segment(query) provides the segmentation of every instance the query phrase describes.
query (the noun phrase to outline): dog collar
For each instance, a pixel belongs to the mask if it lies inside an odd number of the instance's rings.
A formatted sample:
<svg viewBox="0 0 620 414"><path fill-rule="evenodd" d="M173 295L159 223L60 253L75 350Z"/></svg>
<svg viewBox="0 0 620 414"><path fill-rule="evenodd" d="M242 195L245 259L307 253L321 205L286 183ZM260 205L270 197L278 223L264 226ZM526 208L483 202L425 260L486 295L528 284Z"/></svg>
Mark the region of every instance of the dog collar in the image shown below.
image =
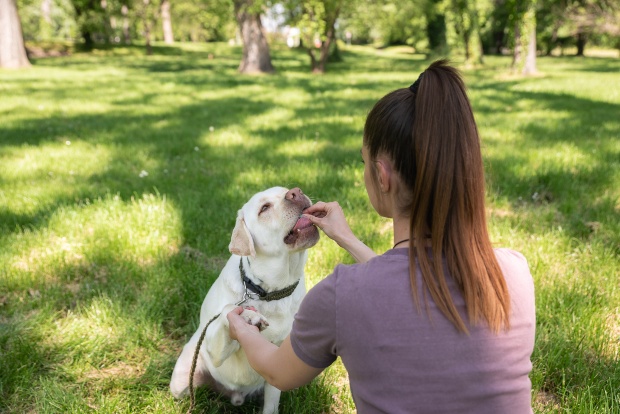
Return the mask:
<svg viewBox="0 0 620 414"><path fill-rule="evenodd" d="M291 295L294 291L299 283L299 280L293 284L283 289L271 292L266 292L263 288L256 284L248 278L243 267L243 258L241 258L239 266L241 278L245 289L244 296L244 301L249 298L266 301L270 301L282 299ZM254 297L258 294L258 298Z"/></svg>

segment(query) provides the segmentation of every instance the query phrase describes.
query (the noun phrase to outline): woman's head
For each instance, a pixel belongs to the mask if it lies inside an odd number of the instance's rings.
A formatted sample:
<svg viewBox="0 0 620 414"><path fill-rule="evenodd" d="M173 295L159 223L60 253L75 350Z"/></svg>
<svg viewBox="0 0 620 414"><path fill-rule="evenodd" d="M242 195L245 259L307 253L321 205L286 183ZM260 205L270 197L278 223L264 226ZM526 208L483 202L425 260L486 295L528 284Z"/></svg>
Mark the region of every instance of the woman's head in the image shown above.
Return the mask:
<svg viewBox="0 0 620 414"><path fill-rule="evenodd" d="M508 325L507 290L488 237L484 203L484 173L478 133L473 114L463 82L458 72L443 59L431 64L411 87L393 91L377 102L368 115L364 130L364 149L372 162L387 157L402 183L397 198L400 214L410 218L410 234L412 240L430 239L432 257L446 257L448 269L463 292L467 304L470 322L485 319L494 330L499 330L499 325ZM440 306L448 318L463 332L467 329L449 297L449 292L445 283L442 260L429 260L424 247L426 243L416 243L411 255L412 264L417 255L426 286L437 304L444 303ZM415 292L415 278L412 274L412 284Z"/></svg>
<svg viewBox="0 0 620 414"><path fill-rule="evenodd" d="M443 59L430 65L412 87L395 90L377 102L368 115L364 130L364 145L372 161L383 155L391 160L393 166L408 191L403 191L400 197L403 213L410 215L415 204L429 202L436 209L453 205L453 199L468 187L473 187L468 193L475 198L483 197L484 191L483 169L478 134L470 104L466 94L465 87L457 71ZM426 226L429 234L433 226L433 216L425 216L424 221L417 224ZM417 206L417 211L425 206Z"/></svg>

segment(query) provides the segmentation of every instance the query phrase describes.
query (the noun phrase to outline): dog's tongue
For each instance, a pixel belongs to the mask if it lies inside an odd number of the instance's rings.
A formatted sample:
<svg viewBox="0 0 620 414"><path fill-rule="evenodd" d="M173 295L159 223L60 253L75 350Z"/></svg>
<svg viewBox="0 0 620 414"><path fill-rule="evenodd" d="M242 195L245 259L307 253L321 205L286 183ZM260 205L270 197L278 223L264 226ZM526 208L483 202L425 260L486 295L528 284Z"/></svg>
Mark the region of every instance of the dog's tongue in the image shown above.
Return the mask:
<svg viewBox="0 0 620 414"><path fill-rule="evenodd" d="M300 217L296 223L293 229L293 231L294 231L312 226L312 223L308 218L304 217Z"/></svg>

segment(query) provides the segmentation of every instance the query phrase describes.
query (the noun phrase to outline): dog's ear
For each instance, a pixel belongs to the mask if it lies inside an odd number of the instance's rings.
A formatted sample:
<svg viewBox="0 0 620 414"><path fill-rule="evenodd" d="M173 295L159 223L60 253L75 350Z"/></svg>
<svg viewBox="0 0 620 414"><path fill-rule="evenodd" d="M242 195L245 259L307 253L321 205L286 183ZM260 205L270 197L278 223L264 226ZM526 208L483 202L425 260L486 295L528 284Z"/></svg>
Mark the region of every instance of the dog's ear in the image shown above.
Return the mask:
<svg viewBox="0 0 620 414"><path fill-rule="evenodd" d="M236 221L236 224L232 234L231 241L229 245L229 251L233 254L241 256L249 256L254 257L256 254L252 237L245 223L243 216L239 215Z"/></svg>

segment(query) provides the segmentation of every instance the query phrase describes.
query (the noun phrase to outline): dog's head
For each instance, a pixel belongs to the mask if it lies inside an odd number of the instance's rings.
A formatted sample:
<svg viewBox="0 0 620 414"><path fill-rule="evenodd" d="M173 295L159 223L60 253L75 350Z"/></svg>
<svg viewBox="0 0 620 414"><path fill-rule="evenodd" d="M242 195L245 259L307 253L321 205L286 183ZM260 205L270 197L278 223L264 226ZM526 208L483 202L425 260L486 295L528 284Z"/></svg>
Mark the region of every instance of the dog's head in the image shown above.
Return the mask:
<svg viewBox="0 0 620 414"><path fill-rule="evenodd" d="M300 251L314 246L319 241L319 233L317 229L308 219L300 218L302 212L312 204L309 198L298 188L289 190L282 187L273 187L255 195L239 210L229 249L231 253L242 256L256 256L257 253L270 256L280 255L284 252Z"/></svg>

